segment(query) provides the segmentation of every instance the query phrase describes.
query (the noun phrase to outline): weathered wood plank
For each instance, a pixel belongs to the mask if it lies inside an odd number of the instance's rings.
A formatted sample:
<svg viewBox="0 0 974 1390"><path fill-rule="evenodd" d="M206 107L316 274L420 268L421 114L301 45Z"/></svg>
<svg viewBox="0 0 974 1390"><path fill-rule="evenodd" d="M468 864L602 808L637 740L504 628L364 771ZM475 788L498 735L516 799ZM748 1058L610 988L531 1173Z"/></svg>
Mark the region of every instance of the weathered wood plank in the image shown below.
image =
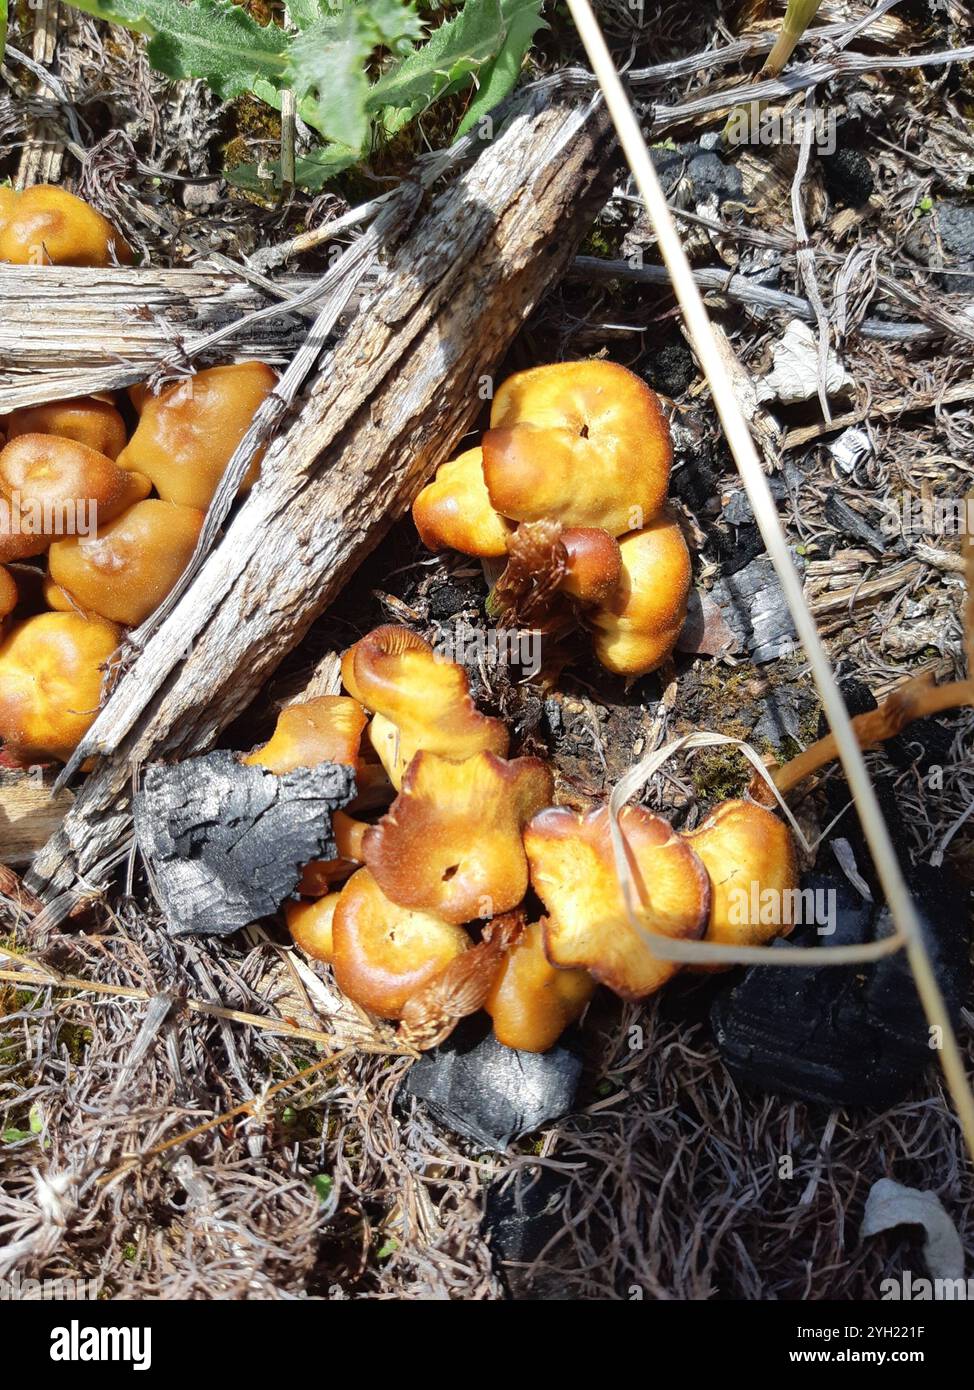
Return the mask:
<svg viewBox="0 0 974 1390"><path fill-rule="evenodd" d="M132 770L153 759L183 756L209 748L220 730L253 699L266 677L337 594L345 580L409 504L430 473L471 427L483 404L483 384L544 292L565 270L602 194L613 140L601 105L573 106L538 94L506 127L467 172L435 198L426 216L388 259L337 347L325 361L298 415L270 445L260 478L194 582L119 685L90 734L84 750L102 755L62 828L37 859L29 882L50 897L73 887L79 875L94 876L129 829Z"/></svg>
<svg viewBox="0 0 974 1390"><path fill-rule="evenodd" d="M274 301L228 272L209 269L160 270L152 268L67 269L53 266L0 266L0 413L93 391L118 389L145 380L165 356L190 351L212 332L238 322ZM299 311L244 324L209 357L221 361L259 358L274 364L288 360L303 340L308 325ZM309 279L283 281L283 288L308 289Z"/></svg>

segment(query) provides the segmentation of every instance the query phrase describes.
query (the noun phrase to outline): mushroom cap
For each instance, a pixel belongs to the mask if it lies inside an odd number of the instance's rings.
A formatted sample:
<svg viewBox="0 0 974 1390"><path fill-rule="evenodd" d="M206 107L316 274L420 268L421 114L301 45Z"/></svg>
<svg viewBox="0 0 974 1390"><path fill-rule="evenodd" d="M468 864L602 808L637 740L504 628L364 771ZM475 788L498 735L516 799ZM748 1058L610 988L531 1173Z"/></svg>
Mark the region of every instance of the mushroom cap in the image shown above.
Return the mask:
<svg viewBox="0 0 974 1390"><path fill-rule="evenodd" d="M206 511L228 462L252 422L255 412L277 383L277 373L264 363L254 361L205 369L155 395L144 396L138 425L118 460L121 465L147 474L161 499ZM261 449L249 469L240 490L245 492L258 477Z"/></svg>
<svg viewBox="0 0 974 1390"><path fill-rule="evenodd" d="M528 870L520 833L526 821L552 798L553 778L547 766L537 758L521 758L508 762L491 752L481 752L459 763L422 750L409 763L400 794L380 821L366 832L363 843L366 864L387 896L404 905L458 923L495 916L513 909L523 898L528 885Z"/></svg>
<svg viewBox="0 0 974 1390"><path fill-rule="evenodd" d="M399 1018L407 1001L472 944L468 934L459 926L428 913L408 910L387 898L367 868L354 873L341 892L332 923L334 975L343 994L381 1018Z"/></svg>
<svg viewBox="0 0 974 1390"><path fill-rule="evenodd" d="M560 969L551 965L545 953L542 923L536 922L529 925L505 957L498 976L486 999L485 1008L493 1020L495 1037L505 1046L529 1052L544 1052L554 1045L566 1028L580 1016L596 987L596 982L587 970Z"/></svg>
<svg viewBox="0 0 974 1390"><path fill-rule="evenodd" d="M17 583L12 573L4 566L0 566L0 621L7 618L15 609L19 600L19 592Z"/></svg>
<svg viewBox="0 0 974 1390"><path fill-rule="evenodd" d="M553 965L585 969L623 998L633 1000L649 996L678 971L680 964L656 958L629 920L613 857L609 812L605 806L583 816L563 807L550 807L538 813L525 829L524 842L531 869L531 883L548 910L544 928L545 951ZM640 919L646 932L674 938L697 939L706 931L711 897L710 881L700 859L665 820L638 806L623 808L618 820L628 846L628 859L640 904Z"/></svg>
<svg viewBox="0 0 974 1390"><path fill-rule="evenodd" d="M127 436L125 423L119 411L110 402L91 396L27 407L11 412L5 423L8 441L26 434L52 435L74 440L114 461L125 446Z"/></svg>
<svg viewBox="0 0 974 1390"><path fill-rule="evenodd" d="M752 885L757 885L757 902L764 891L774 892L779 909L784 906L783 894L798 887L798 862L793 838L787 826L774 813L749 801L731 800L718 805L704 822L693 831L684 833L682 837L701 859L711 879L712 895L706 941L744 946L761 945L778 936L790 934L793 923L785 921L781 911L776 922L751 921ZM695 969L709 970L726 968L702 966Z"/></svg>
<svg viewBox="0 0 974 1390"><path fill-rule="evenodd" d="M298 890L303 897L318 897L328 893L334 884L343 880L364 863L363 837L371 825L338 810L332 817L332 828L338 856L327 860L313 860L304 867Z"/></svg>
<svg viewBox="0 0 974 1390"><path fill-rule="evenodd" d="M491 427L482 440L484 477L492 506L504 516L517 521L553 520L569 526L602 528L617 536L648 524L665 503L672 455L669 427L656 395L637 375L609 361L580 361L537 367L509 377L497 391L491 411Z"/></svg>
<svg viewBox="0 0 974 1390"><path fill-rule="evenodd" d="M480 557L499 557L506 554L511 525L493 509L484 480L481 448L477 447L440 466L433 481L420 492L413 505L412 516L422 543L432 551L450 549Z"/></svg>
<svg viewBox="0 0 974 1390"><path fill-rule="evenodd" d="M689 553L678 523L665 513L649 526L620 540L622 575L616 593L590 616L595 652L601 664L611 672L629 677L643 676L660 666L672 652L685 620L692 571Z"/></svg>
<svg viewBox="0 0 974 1390"><path fill-rule="evenodd" d="M619 542L604 529L571 527L562 529L560 539L567 556L567 571L559 587L583 604L601 604L610 599L618 590L622 576L622 560Z"/></svg>
<svg viewBox="0 0 974 1390"><path fill-rule="evenodd" d="M426 641L405 627L386 625L373 630L342 655L342 677L346 690L375 714L370 730L370 739L397 790L405 770L415 753L422 749L460 760L484 750L503 755L508 751L509 735L502 721L479 713L470 695L468 679L462 667L440 658Z"/></svg>
<svg viewBox="0 0 974 1390"><path fill-rule="evenodd" d="M126 626L138 626L159 606L178 580L193 554L205 517L201 511L152 498L135 504L114 520L100 527L93 537L75 537L51 544L49 556L49 576L80 608Z"/></svg>
<svg viewBox="0 0 974 1390"><path fill-rule="evenodd" d="M22 762L56 760L66 761L95 719L100 704L103 674L101 669L117 649L121 637L120 628L99 618L87 618L75 613L46 613L31 617L14 627L0 645L0 737L14 756Z"/></svg>
<svg viewBox="0 0 974 1390"><path fill-rule="evenodd" d="M132 250L113 225L90 205L59 187L48 185L37 185L4 198L0 205L0 261L21 265L46 264L73 266L108 267L115 261L124 265L132 264Z"/></svg>
<svg viewBox="0 0 974 1390"><path fill-rule="evenodd" d="M73 439L51 434L27 433L16 436L0 450L0 492L7 501L11 526L0 537L0 559L23 558L42 553L59 536L69 536L108 521L147 496L151 484L142 474L123 470L111 458ZM14 529L19 509L19 531Z"/></svg>
<svg viewBox="0 0 974 1390"><path fill-rule="evenodd" d="M332 762L354 766L358 764L362 734L368 718L358 701L342 696L322 696L286 707L279 714L272 737L265 743L240 759L245 764L262 766L281 776L299 767L313 767L323 762Z"/></svg>
<svg viewBox="0 0 974 1390"><path fill-rule="evenodd" d="M340 896L340 892L330 892L314 902L289 902L285 904L284 913L287 926L295 943L310 957L330 964L333 957L333 919Z"/></svg>

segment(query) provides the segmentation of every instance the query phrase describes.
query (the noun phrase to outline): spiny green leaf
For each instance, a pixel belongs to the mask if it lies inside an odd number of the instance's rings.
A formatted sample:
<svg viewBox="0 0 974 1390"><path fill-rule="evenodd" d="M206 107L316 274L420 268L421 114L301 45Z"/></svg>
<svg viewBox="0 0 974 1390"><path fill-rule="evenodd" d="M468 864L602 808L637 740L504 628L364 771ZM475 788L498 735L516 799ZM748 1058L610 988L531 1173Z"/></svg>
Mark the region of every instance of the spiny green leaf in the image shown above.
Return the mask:
<svg viewBox="0 0 974 1390"><path fill-rule="evenodd" d="M323 15L300 34L292 43L290 59L295 91L309 109L305 119L332 140L365 153L369 143L370 127L367 111L370 88L366 64L375 50L381 47L395 53L411 51L411 40L420 37L424 30L412 4L397 0L366 0Z"/></svg>
<svg viewBox="0 0 974 1390"><path fill-rule="evenodd" d="M226 0L126 0L70 0L74 7L98 18L111 21L148 36L148 56L157 70L173 78L202 77L220 98L228 99L251 90L260 76L280 85L286 73L289 36L279 25L259 26L243 7Z"/></svg>
<svg viewBox="0 0 974 1390"><path fill-rule="evenodd" d="M459 127L458 137L462 136L512 91L517 82L525 58L536 32L550 27L541 17L542 0L501 0L502 15L508 30L498 55L478 73L478 89Z"/></svg>
<svg viewBox="0 0 974 1390"><path fill-rule="evenodd" d="M379 79L371 88L368 101L368 111L383 113L383 125L390 133L397 130L444 91L479 69L497 55L503 44L506 32L500 0L468 0L461 12L434 31L428 42Z"/></svg>

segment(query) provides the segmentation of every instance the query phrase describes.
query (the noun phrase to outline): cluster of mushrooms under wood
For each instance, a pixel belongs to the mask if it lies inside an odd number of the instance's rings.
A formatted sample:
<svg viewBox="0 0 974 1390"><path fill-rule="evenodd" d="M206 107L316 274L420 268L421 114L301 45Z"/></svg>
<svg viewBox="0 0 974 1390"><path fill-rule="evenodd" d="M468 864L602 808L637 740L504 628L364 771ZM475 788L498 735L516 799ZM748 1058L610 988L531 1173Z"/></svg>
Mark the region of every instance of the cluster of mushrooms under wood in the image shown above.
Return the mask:
<svg viewBox="0 0 974 1390"><path fill-rule="evenodd" d="M506 725L476 709L465 672L408 628L384 625L345 652L341 672L347 695L319 697L283 710L270 740L242 759L280 774L329 761L355 768L357 798L333 819L337 858L308 864L285 916L294 941L312 957L329 963L344 994L380 1018L400 1021L401 1040L419 1050L446 1038L459 1018L485 1008L502 1044L544 1052L583 1011L599 982L631 1001L651 995L680 968L649 950L646 934L753 946L789 929L785 924L741 923L731 908L740 890L783 893L797 886L797 853L788 827L764 805L765 784L751 786L752 799L723 802L695 831L681 832L640 805L623 808L618 820L641 931L637 931L616 870L609 808L553 805L553 772L537 757L511 757ZM0 419L0 624L0 738L7 763L67 760L95 718L124 629L142 624L173 587L193 553L207 509L226 465L276 378L271 367L255 362L206 369L157 393L134 386L125 400L95 396L15 411ZM538 627L553 641L580 625L590 632L602 666L630 678L652 671L669 657L684 620L691 576L690 557L678 525L665 510L671 455L668 426L653 392L631 372L606 360L541 366L513 376L498 390L482 445L443 465L413 506L419 535L431 549L452 548L502 566L487 603L491 617ZM132 262L132 252L118 232L95 210L58 188L0 189L0 262L104 267ZM938 688L920 678L854 724L863 745L884 739L923 714L974 702L969 679ZM827 737L772 775L786 791L836 756ZM974 664L974 599L968 597L968 653ZM974 545L968 545L968 586L974 588ZM96 510L95 530L78 525ZM259 455L241 490L253 485Z"/></svg>
<svg viewBox="0 0 974 1390"><path fill-rule="evenodd" d="M554 638L580 625L591 632L596 658L608 670L632 679L655 670L670 656L684 622L691 579L690 556L678 523L665 509L672 456L669 428L656 395L638 376L612 361L594 360L539 366L509 377L492 400L490 426L479 445L442 466L414 503L413 517L423 543L431 550L452 549L493 562L507 561L488 599L488 612L500 621L534 626Z"/></svg>
<svg viewBox="0 0 974 1390"><path fill-rule="evenodd" d="M628 918L613 856L607 807L583 813L551 804L555 780L538 757L510 758L505 724L476 710L464 668L445 660L419 635L404 627L382 626L360 639L342 658L343 696L326 696L284 709L270 741L244 758L280 774L317 761L336 760L354 767L360 791L356 803L333 819L338 858L308 865L299 888L303 900L286 905L286 920L296 942L311 956L330 963L341 991L380 1018L402 1020L402 1038L420 1049L443 1039L459 1018L485 1007L502 1044L542 1052L580 1015L600 981L626 999L641 999L657 989L679 968L654 956ZM620 821L642 903L641 922L648 933L742 943L766 940L781 928L736 926L727 907L732 886L791 889L798 879L791 833L772 812L748 801L723 803L694 833L678 834L665 820L638 806L624 809ZM364 819L382 808L383 792L394 799L377 819Z"/></svg>
<svg viewBox="0 0 974 1390"><path fill-rule="evenodd" d="M276 372L261 362L249 362L204 370L155 394L139 385L122 402L109 393L19 409L0 417L0 501L4 523L0 531L0 731L7 760L28 763L67 759L92 723L100 703L105 665L120 646L124 629L142 624L172 589L194 552L208 507L223 471L259 405L276 384ZM0 188L0 260L17 263L101 266L131 261L131 252L121 236L94 209L60 189L39 185L20 194ZM259 466L259 457L242 487L251 487Z"/></svg>

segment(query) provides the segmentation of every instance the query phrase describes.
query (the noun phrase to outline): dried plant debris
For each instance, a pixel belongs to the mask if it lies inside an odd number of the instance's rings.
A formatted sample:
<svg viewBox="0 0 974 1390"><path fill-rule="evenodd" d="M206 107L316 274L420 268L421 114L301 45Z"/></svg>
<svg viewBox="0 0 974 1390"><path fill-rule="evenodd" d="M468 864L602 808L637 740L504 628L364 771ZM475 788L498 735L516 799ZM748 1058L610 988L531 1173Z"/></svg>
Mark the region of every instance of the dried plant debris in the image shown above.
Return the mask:
<svg viewBox="0 0 974 1390"><path fill-rule="evenodd" d="M260 767L242 765L234 754L224 750L171 765L155 764L144 771L143 784L134 801L135 835L171 932L176 935L226 935L274 911L295 890L307 862L337 855L329 815L347 805L356 794L353 768L329 763L276 775Z"/></svg>
<svg viewBox="0 0 974 1390"><path fill-rule="evenodd" d="M882 1179L873 1185L867 1198L860 1234L865 1238L905 1226L922 1228L924 1235L922 1250L923 1258L929 1272L935 1280L955 1281L963 1278L965 1265L963 1244L950 1216L935 1193L908 1187L889 1179ZM953 1292L945 1292L934 1296L953 1297Z"/></svg>

